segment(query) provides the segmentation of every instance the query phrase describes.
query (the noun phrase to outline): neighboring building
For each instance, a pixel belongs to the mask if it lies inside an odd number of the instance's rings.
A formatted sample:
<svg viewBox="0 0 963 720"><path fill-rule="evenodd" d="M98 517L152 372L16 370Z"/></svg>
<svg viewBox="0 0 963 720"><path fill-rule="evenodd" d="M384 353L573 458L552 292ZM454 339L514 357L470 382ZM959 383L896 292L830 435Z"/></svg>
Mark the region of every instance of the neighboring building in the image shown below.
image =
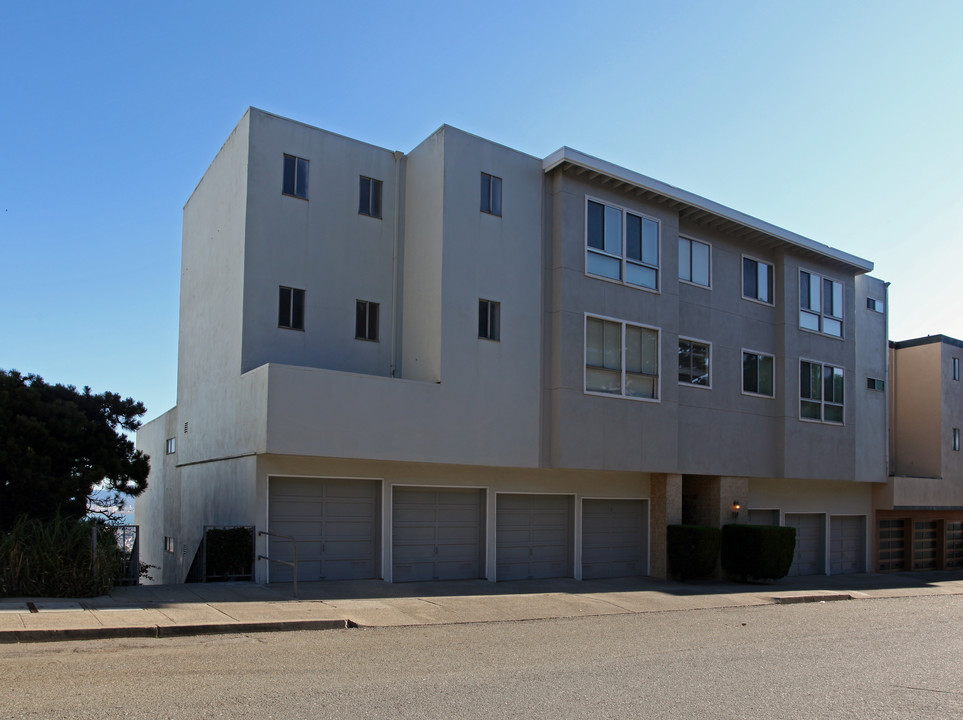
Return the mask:
<svg viewBox="0 0 963 720"><path fill-rule="evenodd" d="M148 489L136 502L143 560L162 568L157 581L184 581L207 525L244 525L298 538L299 578L490 579L666 575L665 530L667 523L777 522L799 528L794 574L860 572L869 567L873 487L887 478L887 396L882 387L868 387L866 378L886 378L886 284L866 275L873 264L642 175L565 147L542 160L444 125L408 154L393 152L250 108L220 151L184 209L177 407L140 429L138 445L153 457ZM290 543L259 536L257 554L290 560ZM258 560L258 581L290 579L290 568Z"/></svg>
<svg viewBox="0 0 963 720"><path fill-rule="evenodd" d="M878 570L963 569L963 454L960 435L963 427L963 388L960 365L963 360L963 341L940 335L890 343L890 384L891 424L890 477L886 485L876 488L875 499L879 534L877 538Z"/></svg>

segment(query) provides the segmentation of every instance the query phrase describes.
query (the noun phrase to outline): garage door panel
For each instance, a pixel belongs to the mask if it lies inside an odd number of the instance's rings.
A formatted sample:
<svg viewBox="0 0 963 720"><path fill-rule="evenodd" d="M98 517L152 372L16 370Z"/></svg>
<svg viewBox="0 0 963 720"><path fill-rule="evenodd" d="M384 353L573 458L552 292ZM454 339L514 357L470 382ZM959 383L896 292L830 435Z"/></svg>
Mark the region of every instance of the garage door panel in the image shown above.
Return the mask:
<svg viewBox="0 0 963 720"><path fill-rule="evenodd" d="M532 495L504 494L497 497L496 526L496 573L499 580L560 577L571 576L573 497L565 495Z"/></svg>
<svg viewBox="0 0 963 720"><path fill-rule="evenodd" d="M821 514L809 513L786 513L785 518L785 525L796 528L796 544L793 561L788 574L791 576L825 574L825 516Z"/></svg>
<svg viewBox="0 0 963 720"><path fill-rule="evenodd" d="M415 543L433 542L437 533L436 529L432 527L418 526L404 526L396 525L393 531L393 535L396 545L400 544Z"/></svg>
<svg viewBox="0 0 963 720"><path fill-rule="evenodd" d="M449 543L477 544L480 535L479 528L475 527L453 526L442 526L437 528L437 537L440 542Z"/></svg>
<svg viewBox="0 0 963 720"><path fill-rule="evenodd" d="M582 578L589 579L641 575L647 571L647 501L640 499L609 499L603 500L587 499L583 501L582 540Z"/></svg>
<svg viewBox="0 0 963 720"><path fill-rule="evenodd" d="M835 574L846 574L861 573L866 571L866 516L833 516L830 523L830 573Z"/></svg>

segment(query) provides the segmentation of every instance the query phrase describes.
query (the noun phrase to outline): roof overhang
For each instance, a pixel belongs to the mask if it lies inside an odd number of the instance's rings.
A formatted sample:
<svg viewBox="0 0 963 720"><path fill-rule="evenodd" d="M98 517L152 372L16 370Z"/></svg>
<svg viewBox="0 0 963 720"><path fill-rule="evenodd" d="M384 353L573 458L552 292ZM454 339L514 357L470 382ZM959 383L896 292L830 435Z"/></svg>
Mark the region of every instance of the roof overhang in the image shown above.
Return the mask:
<svg viewBox="0 0 963 720"><path fill-rule="evenodd" d="M874 266L872 262L815 241L676 187L564 146L543 160L543 169L545 173L558 169L618 191L628 192L646 201L657 203L679 213L680 220L700 225L769 247L788 245L804 254L843 265L858 274L872 271Z"/></svg>

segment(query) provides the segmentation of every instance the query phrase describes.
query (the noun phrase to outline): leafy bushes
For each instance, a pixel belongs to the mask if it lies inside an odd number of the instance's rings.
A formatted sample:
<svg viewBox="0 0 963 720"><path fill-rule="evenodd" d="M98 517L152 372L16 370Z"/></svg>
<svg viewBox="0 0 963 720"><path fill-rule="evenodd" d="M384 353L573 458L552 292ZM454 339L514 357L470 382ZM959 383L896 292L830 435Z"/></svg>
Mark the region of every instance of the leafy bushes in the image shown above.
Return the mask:
<svg viewBox="0 0 963 720"><path fill-rule="evenodd" d="M670 574L684 580L691 577L703 577L712 575L715 571L722 541L722 532L717 528L692 525L668 525L667 530L667 554Z"/></svg>
<svg viewBox="0 0 963 720"><path fill-rule="evenodd" d="M792 563L797 531L793 527L729 524L722 529L722 565L725 571L745 581L749 579L779 579L787 574Z"/></svg>
<svg viewBox="0 0 963 720"><path fill-rule="evenodd" d="M46 521L21 516L8 532L0 534L0 596L83 597L95 596L107 593L124 572L124 553L117 543L113 528L89 519L78 520L58 516ZM97 535L96 552L93 551L92 534Z"/></svg>

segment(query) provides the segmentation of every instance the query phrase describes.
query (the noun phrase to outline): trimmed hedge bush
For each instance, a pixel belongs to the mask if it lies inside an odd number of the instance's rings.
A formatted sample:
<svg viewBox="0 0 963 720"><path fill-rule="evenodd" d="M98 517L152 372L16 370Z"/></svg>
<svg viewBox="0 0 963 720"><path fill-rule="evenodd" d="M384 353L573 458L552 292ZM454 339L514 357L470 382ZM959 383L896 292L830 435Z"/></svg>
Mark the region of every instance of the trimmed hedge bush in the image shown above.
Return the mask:
<svg viewBox="0 0 963 720"><path fill-rule="evenodd" d="M729 524L722 528L722 565L725 571L745 582L750 579L773 580L786 576L792 563L796 539L796 529L791 527L756 525Z"/></svg>
<svg viewBox="0 0 963 720"><path fill-rule="evenodd" d="M715 571L722 541L722 533L719 528L691 525L668 525L667 530L667 555L670 575L683 579L711 576Z"/></svg>

